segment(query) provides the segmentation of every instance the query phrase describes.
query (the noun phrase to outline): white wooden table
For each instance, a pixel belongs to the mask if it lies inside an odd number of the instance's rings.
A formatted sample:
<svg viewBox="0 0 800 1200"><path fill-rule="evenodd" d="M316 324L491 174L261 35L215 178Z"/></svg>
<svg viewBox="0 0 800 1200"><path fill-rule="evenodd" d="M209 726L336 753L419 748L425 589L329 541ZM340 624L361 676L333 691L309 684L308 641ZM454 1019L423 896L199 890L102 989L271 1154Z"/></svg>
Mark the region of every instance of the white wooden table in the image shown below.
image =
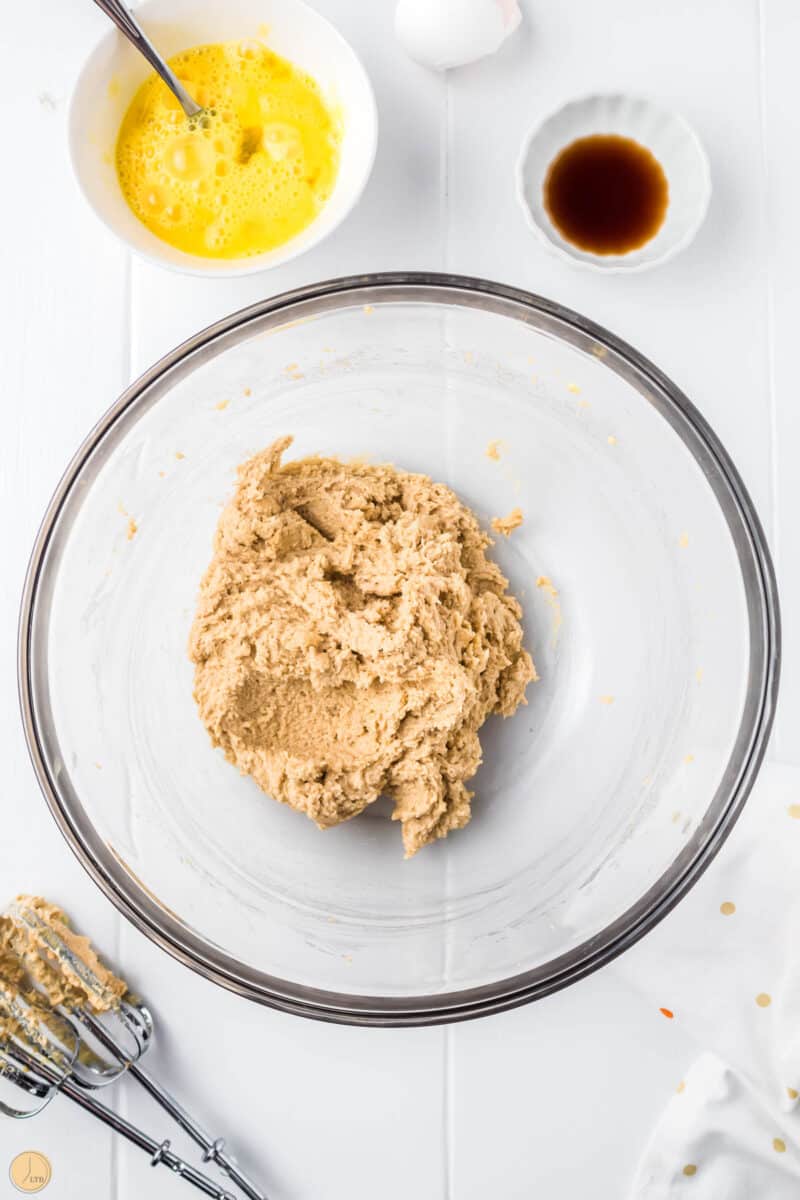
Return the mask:
<svg viewBox="0 0 800 1200"><path fill-rule="evenodd" d="M150 1062L234 1141L243 1162L263 1179L274 1200L450 1200L623 1197L645 1134L696 1050L684 1033L621 982L613 966L572 989L524 1010L447 1030L378 1031L328 1027L277 1014L227 994L178 965L124 923L72 859L39 795L20 731L15 688L15 614L29 547L51 490L75 445L128 381L184 337L224 314L276 291L338 274L381 269L449 269L522 285L578 309L634 343L688 391L722 437L751 489L776 553L786 624L783 695L771 754L791 760L800 716L800 647L793 617L800 607L800 408L795 393L796 314L800 313L800 265L797 58L800 47L800 5L794 0L528 0L524 28L498 57L439 78L409 63L392 39L390 0L317 0L362 55L377 89L382 131L376 169L361 207L329 241L294 264L248 280L206 281L170 275L134 260L93 220L69 177L65 146L65 106L74 75L105 20L88 0L25 0L5 7L2 19L0 282L3 424L0 440L0 705L4 775L0 869L3 895L38 889L64 903L153 1001L163 1031ZM581 273L548 256L527 232L513 196L512 167L525 128L565 98L596 90L629 90L681 109L702 136L711 160L715 192L708 221L690 251L661 270L629 279ZM0 1123L0 1197L15 1195L5 1172L14 1153L42 1149L53 1161L52 1200L170 1198L190 1192L62 1101L33 1124ZM161 1132L160 1114L122 1086L117 1097L122 1110Z"/></svg>

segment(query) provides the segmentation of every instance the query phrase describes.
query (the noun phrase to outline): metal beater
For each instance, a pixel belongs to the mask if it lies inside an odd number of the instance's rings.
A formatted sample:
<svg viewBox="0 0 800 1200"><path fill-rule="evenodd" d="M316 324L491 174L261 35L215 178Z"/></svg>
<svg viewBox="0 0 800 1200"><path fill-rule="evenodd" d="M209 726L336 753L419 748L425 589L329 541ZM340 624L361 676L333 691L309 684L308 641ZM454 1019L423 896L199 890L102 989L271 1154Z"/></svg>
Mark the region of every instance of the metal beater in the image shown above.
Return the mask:
<svg viewBox="0 0 800 1200"><path fill-rule="evenodd" d="M251 1200L267 1200L264 1192L257 1188L226 1152L223 1138L212 1138L175 1098L141 1066L140 1061L153 1040L154 1024L150 1012L142 1002L128 994L103 1013L93 1013L87 1005L72 1007L61 1003L50 1009L34 991L28 1001L15 990L4 988L0 978L0 1016L4 1016L11 1031L0 1043L0 1075L27 1092L34 1102L28 1109L17 1109L0 1101L0 1112L17 1119L36 1115L59 1091L151 1155L151 1166L162 1164L216 1200L236 1200L227 1190L171 1152L169 1140L158 1141L98 1101L92 1093L126 1074L136 1079L203 1151L203 1162L213 1162ZM44 969L57 970L78 981L82 992L102 1007L107 1000L105 984L30 905L19 899L5 913L19 929L32 935Z"/></svg>

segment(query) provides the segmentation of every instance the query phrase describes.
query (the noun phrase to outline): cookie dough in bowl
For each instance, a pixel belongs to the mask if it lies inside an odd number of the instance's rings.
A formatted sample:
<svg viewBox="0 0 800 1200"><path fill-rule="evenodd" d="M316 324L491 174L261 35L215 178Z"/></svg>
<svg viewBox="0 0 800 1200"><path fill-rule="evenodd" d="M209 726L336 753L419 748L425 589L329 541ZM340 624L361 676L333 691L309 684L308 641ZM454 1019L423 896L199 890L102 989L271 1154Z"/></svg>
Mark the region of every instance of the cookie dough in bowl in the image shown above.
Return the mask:
<svg viewBox="0 0 800 1200"><path fill-rule="evenodd" d="M471 794L466 785L481 764L480 728L491 712L509 716L524 702L526 685L537 677L532 659L523 647L522 612L498 566L486 554L491 541L472 513L445 484L389 466L316 457L281 463L292 438L284 437L239 467L237 488L219 520L211 563L202 583L188 651L195 665L195 700L213 743L269 795L312 818L322 829L350 819L384 794L394 802L393 819L401 822L406 857L469 822Z"/></svg>

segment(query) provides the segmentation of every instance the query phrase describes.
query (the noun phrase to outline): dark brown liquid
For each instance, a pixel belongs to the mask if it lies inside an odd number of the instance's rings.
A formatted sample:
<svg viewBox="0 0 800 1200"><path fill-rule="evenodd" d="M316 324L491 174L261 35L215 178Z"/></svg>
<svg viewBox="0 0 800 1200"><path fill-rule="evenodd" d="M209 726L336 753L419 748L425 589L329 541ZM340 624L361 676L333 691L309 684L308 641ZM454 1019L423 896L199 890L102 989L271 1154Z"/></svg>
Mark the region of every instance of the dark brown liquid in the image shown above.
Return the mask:
<svg viewBox="0 0 800 1200"><path fill-rule="evenodd" d="M666 213L669 195L667 178L660 164L650 151L632 139L616 135L593 135L576 140L559 153L550 165L544 184L544 204L550 219L564 238L584 250L600 255L625 254L642 246L658 232Z"/></svg>

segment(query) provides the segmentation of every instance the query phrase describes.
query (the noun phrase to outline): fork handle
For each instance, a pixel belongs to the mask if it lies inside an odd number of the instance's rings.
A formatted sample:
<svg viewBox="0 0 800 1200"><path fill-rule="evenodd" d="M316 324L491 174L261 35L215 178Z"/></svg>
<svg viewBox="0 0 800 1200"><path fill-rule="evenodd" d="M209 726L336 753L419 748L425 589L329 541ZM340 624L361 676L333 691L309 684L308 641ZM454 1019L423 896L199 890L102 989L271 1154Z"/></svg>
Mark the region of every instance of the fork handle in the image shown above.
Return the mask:
<svg viewBox="0 0 800 1200"><path fill-rule="evenodd" d="M128 7L119 0L95 0L96 4L139 51L156 71L177 98L187 116L191 118L202 112L202 107L196 103L152 44Z"/></svg>
<svg viewBox="0 0 800 1200"><path fill-rule="evenodd" d="M58 1089L85 1110L149 1154L152 1167L163 1164L180 1177L214 1200L237 1200L234 1196L213 1180L188 1164L171 1150L169 1140L158 1142L139 1128L99 1102L68 1078L60 1082Z"/></svg>
<svg viewBox="0 0 800 1200"><path fill-rule="evenodd" d="M136 1079L148 1092L173 1118L176 1122L204 1151L203 1158L204 1162L213 1161L250 1200L267 1200L265 1193L258 1188L238 1166L233 1158L226 1154L224 1138L212 1139L206 1132L171 1094L155 1079L137 1063L129 1063L127 1073Z"/></svg>

